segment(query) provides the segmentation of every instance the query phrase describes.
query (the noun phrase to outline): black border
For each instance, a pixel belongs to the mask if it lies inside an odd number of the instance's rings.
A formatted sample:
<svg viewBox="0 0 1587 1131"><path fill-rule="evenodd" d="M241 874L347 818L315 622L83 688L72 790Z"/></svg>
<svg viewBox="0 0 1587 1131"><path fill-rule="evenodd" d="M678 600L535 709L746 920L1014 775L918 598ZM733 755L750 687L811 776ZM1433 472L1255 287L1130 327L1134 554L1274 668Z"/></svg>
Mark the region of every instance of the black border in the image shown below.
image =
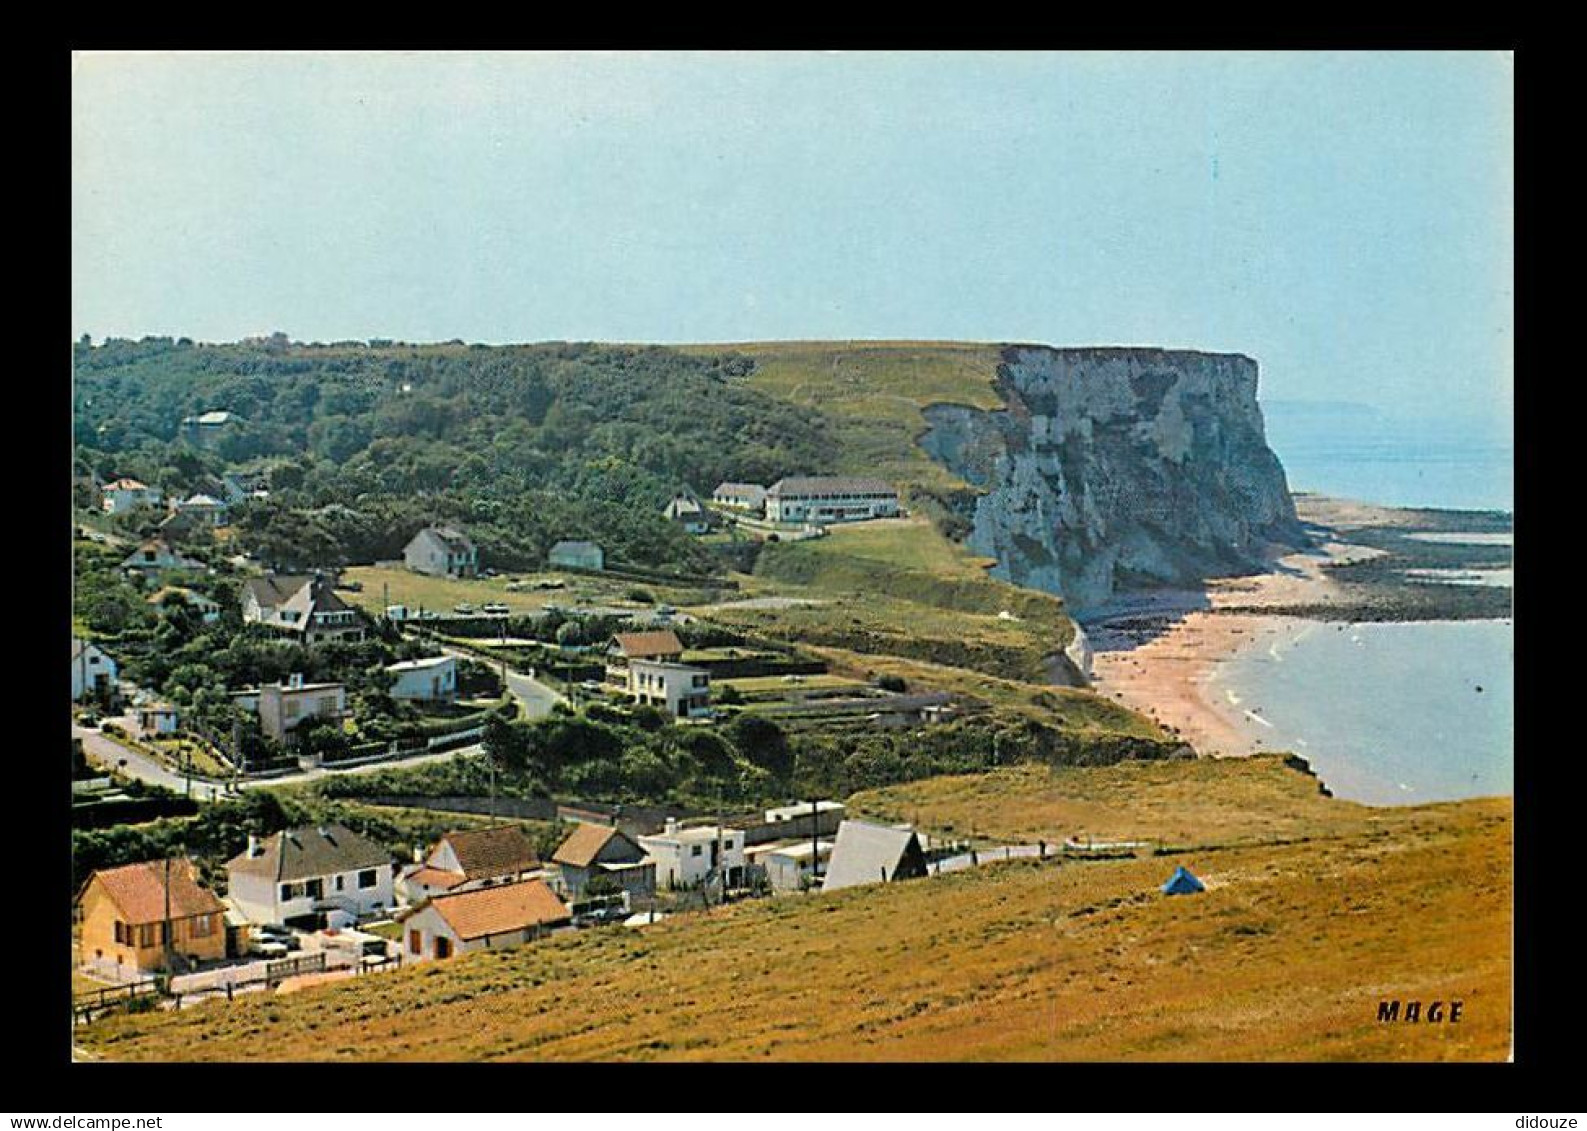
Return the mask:
<svg viewBox="0 0 1587 1131"><path fill-rule="evenodd" d="M1544 672L1574 678L1574 669L1545 668L1538 651L1551 620L1565 633L1577 617L1546 605L1544 531L1560 521L1575 526L1568 500L1548 509L1543 422L1560 399L1542 404L1543 355L1531 310L1542 304L1531 223L1539 179L1566 175L1564 163L1539 170L1541 119L1550 105L1539 88L1568 62L1547 60L1518 34L1438 22L1381 26L1371 33L1322 30L1303 42L1263 29L1209 30L1200 13L1177 24L1077 29L1064 43L1043 42L1012 15L1006 22L961 29L923 9L880 34L846 20L787 27L779 43L747 33L729 16L711 33L677 29L669 14L618 18L638 39L614 43L611 34L550 28L515 46L536 49L1018 50L1045 49L1478 49L1516 52L1516 540L1526 579L1517 602L1515 1063L1509 1065L1323 1064L831 1065L513 1065L295 1065L285 1070L251 1065L75 1065L64 1059L71 1033L65 1002L69 921L51 910L70 889L68 772L53 708L33 708L26 693L12 699L18 720L41 741L13 741L11 811L25 822L9 829L20 921L14 945L38 940L38 968L12 967L10 1110L229 1110L259 1102L330 1110L535 1109L553 1095L577 1105L613 1099L623 1085L652 1089L654 1097L769 1107L852 1083L858 1097L905 1106L963 1101L1053 1105L1238 1109L1251 1104L1415 1110L1489 1110L1527 1101L1531 1113L1545 1112L1580 1035L1579 992L1563 958L1579 937L1568 906L1574 891L1549 872L1573 863L1569 795L1551 783L1562 761L1575 759L1575 743L1552 740L1540 723ZM13 484L44 511L43 529L55 532L69 511L70 399L70 256L54 242L39 259L60 265L66 334L57 341L26 326L32 373L14 375L13 449ZM28 106L46 90L60 100L59 117L47 118L45 150L66 184L52 186L70 241L71 97L67 52L82 49L235 49L245 38L216 32L208 22L187 24L188 43L165 30L91 25L63 36L65 51L19 51L16 60L38 68ZM305 42L291 14L254 12L245 39L248 49L504 49L509 39L464 28L426 28L423 39L342 32L334 42ZM13 636L14 655L24 657L18 690L39 684L31 643L48 656L70 632L70 539L53 533L43 540L54 564L25 573L55 578L52 605L32 599L33 585L13 573L12 600L45 624ZM38 441L43 436L62 447L45 455L47 489L37 489ZM1571 688L1561 685L1551 704L1572 703ZM54 416L31 393L48 388ZM1580 127L1567 124L1549 140L1570 138ZM1248 1084L1277 1085L1276 1097ZM1131 1078L1152 1087L1120 1089ZM1566 162L1574 145L1554 150ZM1556 890L1557 908L1542 902Z"/></svg>

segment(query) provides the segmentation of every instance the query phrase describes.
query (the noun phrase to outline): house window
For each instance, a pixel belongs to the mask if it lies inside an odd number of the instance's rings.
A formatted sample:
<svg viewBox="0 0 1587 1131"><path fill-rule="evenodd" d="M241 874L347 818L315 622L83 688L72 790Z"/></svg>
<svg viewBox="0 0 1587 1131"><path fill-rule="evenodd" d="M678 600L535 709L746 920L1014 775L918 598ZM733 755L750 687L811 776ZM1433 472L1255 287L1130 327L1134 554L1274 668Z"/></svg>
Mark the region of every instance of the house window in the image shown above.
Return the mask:
<svg viewBox="0 0 1587 1131"><path fill-rule="evenodd" d="M724 842L724 849L731 849L734 847L734 843L731 838L727 838Z"/></svg>
<svg viewBox="0 0 1587 1131"><path fill-rule="evenodd" d="M306 894L310 897L317 900L323 898L324 892L324 883L323 879L317 878L309 881L305 884Z"/></svg>
<svg viewBox="0 0 1587 1131"><path fill-rule="evenodd" d="M335 878L335 891L341 891L344 889L344 877L338 874Z"/></svg>
<svg viewBox="0 0 1587 1131"><path fill-rule="evenodd" d="M422 937L420 931L416 929L410 929L409 934L409 953L419 956L422 952Z"/></svg>
<svg viewBox="0 0 1587 1131"><path fill-rule="evenodd" d="M702 848L699 844L692 846L691 851L691 856L697 857L702 854Z"/></svg>
<svg viewBox="0 0 1587 1131"><path fill-rule="evenodd" d="M377 869L368 869L358 872L358 885L360 889L374 888L377 883Z"/></svg>
<svg viewBox="0 0 1587 1131"><path fill-rule="evenodd" d="M138 926L138 947L149 947L155 945L154 924L143 924Z"/></svg>
<svg viewBox="0 0 1587 1131"><path fill-rule="evenodd" d="M206 913L195 916L191 922L190 931L190 937L197 938L207 937L214 932L213 914Z"/></svg>
<svg viewBox="0 0 1587 1131"><path fill-rule="evenodd" d="M131 940L131 932L129 926L120 920L115 920L113 926L114 941L119 944L130 944Z"/></svg>

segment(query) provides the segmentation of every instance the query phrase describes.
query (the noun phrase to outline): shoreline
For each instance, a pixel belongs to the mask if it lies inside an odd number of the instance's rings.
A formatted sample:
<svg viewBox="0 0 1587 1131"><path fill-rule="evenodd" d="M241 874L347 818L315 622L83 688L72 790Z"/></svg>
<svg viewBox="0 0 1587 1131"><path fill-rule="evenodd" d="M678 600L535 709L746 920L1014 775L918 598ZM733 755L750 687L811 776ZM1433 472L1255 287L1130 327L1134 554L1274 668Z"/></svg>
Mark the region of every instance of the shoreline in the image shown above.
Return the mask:
<svg viewBox="0 0 1587 1131"><path fill-rule="evenodd" d="M1085 625L1093 647L1092 680L1096 691L1155 720L1204 756L1247 756L1272 750L1272 723L1237 699L1221 681L1231 665L1254 649L1285 645L1330 624L1329 611L1356 613L1360 598L1330 575L1329 567L1363 564L1384 556L1385 550L1350 541L1355 530L1405 527L1430 513L1313 495L1298 498L1302 520L1313 524L1321 538L1314 549L1296 552L1274 547L1267 574L1209 580L1203 589L1132 594L1099 611ZM1360 623L1389 623L1389 618L1351 615L1338 618Z"/></svg>

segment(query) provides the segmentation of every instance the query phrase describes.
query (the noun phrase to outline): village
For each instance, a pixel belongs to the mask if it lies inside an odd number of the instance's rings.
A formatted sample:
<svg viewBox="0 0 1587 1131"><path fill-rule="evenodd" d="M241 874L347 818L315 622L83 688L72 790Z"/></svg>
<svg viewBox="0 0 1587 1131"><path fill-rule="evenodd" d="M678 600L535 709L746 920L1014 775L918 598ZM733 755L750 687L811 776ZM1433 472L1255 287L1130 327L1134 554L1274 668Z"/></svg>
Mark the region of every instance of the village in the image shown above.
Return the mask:
<svg viewBox="0 0 1587 1131"><path fill-rule="evenodd" d="M530 943L553 934L609 926L636 928L740 899L806 896L951 872L991 860L1095 852L1095 846L1032 844L989 847L847 816L842 802L820 797L738 814L692 814L670 807L492 796L487 823L458 826L405 859L344 825L329 822L254 836L226 864L223 894L204 884L192 861L180 854L95 870L75 899L77 1010L82 1019L144 999L170 1006ZM397 703L438 714L422 741L306 742L317 729L347 734L356 728L346 681L290 674L283 680L227 689L229 701L257 726L257 746L211 732L178 708L122 680L116 658L91 640L72 641L76 811L86 819L137 804L124 783L139 780L214 802L260 786L478 752L488 718L530 718L618 704L681 727L710 727L726 714L760 710L766 718L877 727L930 725L956 716L950 695L840 680L809 659L743 645L688 647L679 636L696 618L675 608L612 599L564 607L548 600L575 579L609 575L601 546L569 538L551 547L546 567L563 575L504 580L503 594L532 593L542 601L534 613L503 600L435 609L421 602L359 605L365 585L331 568L284 575L238 559L240 622L323 654L376 637L416 642L423 654L383 665L384 692ZM769 486L723 482L706 503L685 487L668 502L663 517L696 537L722 531L775 540L824 537L828 524L899 518L898 492L881 480L791 476ZM167 509L158 531L224 531L229 508L267 493L260 482L229 476L170 504L144 484L123 477L99 488L105 515ZM183 579L214 572L156 533L118 563L156 606L171 602L210 624L226 610ZM400 562L383 563L382 590L406 576L462 583L488 576L467 533L438 523L413 535ZM559 820L573 829L544 860L517 818ZM206 413L183 424L191 431L225 427L227 413ZM523 639L531 615L556 618L555 631ZM644 577L620 568L622 583Z"/></svg>

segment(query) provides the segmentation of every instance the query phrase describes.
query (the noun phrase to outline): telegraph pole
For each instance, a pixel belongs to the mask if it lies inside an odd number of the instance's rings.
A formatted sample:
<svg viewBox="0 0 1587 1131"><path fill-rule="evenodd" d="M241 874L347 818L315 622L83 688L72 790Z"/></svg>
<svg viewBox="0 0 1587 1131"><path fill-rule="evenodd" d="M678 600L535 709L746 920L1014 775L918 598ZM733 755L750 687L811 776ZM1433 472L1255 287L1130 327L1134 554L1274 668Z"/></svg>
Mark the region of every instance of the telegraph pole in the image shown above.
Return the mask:
<svg viewBox="0 0 1587 1131"><path fill-rule="evenodd" d="M171 876L171 858L168 851L164 863L164 917L162 927L164 948L165 968L168 978L174 971L173 955L174 951L172 933L170 882Z"/></svg>
<svg viewBox="0 0 1587 1131"><path fill-rule="evenodd" d="M817 800L811 799L812 827L812 879L819 878L820 867L819 856L819 821Z"/></svg>

